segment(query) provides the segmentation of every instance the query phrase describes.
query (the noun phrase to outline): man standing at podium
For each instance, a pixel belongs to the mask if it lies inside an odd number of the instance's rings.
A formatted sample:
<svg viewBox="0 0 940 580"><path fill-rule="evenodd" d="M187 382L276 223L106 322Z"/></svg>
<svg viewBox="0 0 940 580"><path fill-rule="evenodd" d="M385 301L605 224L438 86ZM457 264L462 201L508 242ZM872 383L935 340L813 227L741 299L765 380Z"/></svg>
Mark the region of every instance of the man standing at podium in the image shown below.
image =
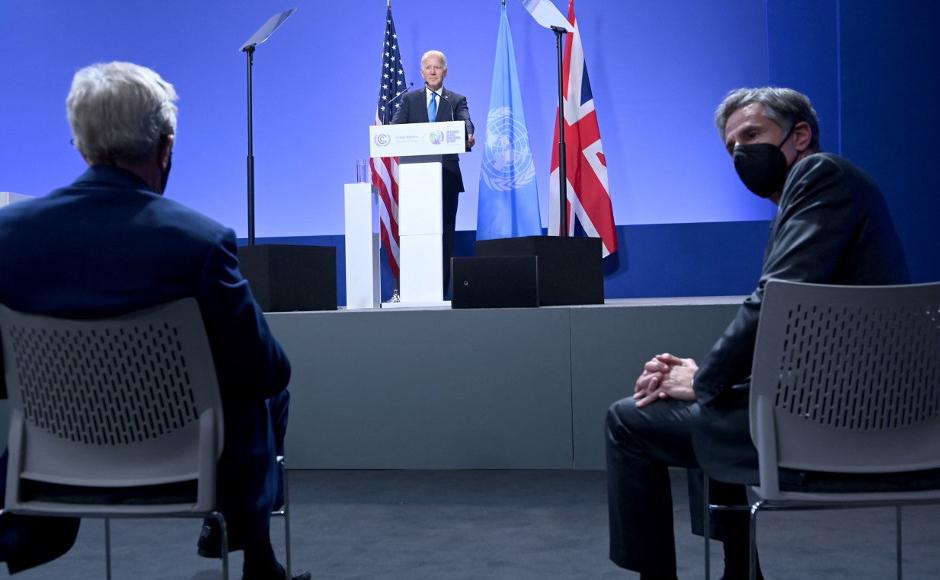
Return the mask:
<svg viewBox="0 0 940 580"><path fill-rule="evenodd" d="M421 73L426 85L422 88L405 94L392 120L392 124L435 122L462 120L466 125L467 142L466 147L469 152L475 142L473 124L471 120L466 97L442 87L448 71L446 56L440 51L430 50L421 57ZM450 280L450 259L453 254L455 233L455 225L458 202L458 194L464 190L458 155L451 154L442 156L442 221L443 289L446 297Z"/></svg>

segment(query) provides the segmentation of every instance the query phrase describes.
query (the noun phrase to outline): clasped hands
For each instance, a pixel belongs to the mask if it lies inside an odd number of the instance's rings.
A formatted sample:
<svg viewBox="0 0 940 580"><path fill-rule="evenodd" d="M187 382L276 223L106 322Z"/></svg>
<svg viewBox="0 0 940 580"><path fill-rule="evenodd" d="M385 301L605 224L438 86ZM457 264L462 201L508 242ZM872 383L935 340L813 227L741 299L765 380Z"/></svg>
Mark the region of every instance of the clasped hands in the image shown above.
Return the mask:
<svg viewBox="0 0 940 580"><path fill-rule="evenodd" d="M694 401L693 379L698 369L696 362L690 358L681 358L667 353L663 353L656 356L645 364L643 371L636 381L634 397L637 407L641 408L661 399L672 399L688 401Z"/></svg>

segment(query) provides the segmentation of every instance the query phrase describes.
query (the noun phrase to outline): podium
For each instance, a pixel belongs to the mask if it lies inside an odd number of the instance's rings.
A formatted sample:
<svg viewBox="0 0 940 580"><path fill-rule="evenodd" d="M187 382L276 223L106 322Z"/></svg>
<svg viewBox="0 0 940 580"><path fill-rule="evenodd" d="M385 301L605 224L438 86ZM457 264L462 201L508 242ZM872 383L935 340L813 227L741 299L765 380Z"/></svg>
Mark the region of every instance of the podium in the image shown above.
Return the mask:
<svg viewBox="0 0 940 580"><path fill-rule="evenodd" d="M398 211L400 278L400 306L443 306L447 304L443 299L442 210L442 176L441 155L465 153L466 128L464 121L370 126L370 157L400 157Z"/></svg>

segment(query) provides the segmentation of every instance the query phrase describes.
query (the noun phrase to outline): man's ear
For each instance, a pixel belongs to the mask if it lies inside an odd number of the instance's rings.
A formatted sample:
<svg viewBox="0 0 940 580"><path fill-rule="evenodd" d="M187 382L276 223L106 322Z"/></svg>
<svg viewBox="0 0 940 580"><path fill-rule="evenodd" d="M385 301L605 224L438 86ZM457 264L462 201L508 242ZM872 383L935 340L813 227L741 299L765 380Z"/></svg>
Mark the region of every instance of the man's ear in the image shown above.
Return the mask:
<svg viewBox="0 0 940 580"><path fill-rule="evenodd" d="M164 169L168 166L172 150L175 140L175 135L171 134L161 136L160 143L158 149L158 161L162 169Z"/></svg>
<svg viewBox="0 0 940 580"><path fill-rule="evenodd" d="M809 148L813 137L812 129L808 123L803 120L795 125L793 130L794 140L794 146L798 153L803 153Z"/></svg>

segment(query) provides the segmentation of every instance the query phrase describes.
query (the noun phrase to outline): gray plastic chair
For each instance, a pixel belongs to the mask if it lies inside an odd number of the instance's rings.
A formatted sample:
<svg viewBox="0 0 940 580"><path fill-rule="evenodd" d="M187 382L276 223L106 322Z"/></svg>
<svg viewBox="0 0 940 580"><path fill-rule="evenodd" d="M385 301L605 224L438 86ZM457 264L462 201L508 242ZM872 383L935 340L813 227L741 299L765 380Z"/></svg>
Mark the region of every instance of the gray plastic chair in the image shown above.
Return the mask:
<svg viewBox="0 0 940 580"><path fill-rule="evenodd" d="M104 518L107 578L111 579L110 518L211 517L220 522L223 577L228 578L228 542L224 516L216 510L216 464L223 446L223 414L214 364L199 309L193 297L119 317L93 320L71 320L19 313L0 305L3 357L11 410L6 510L19 514ZM190 481L189 493L168 493L168 486L186 485Z"/></svg>
<svg viewBox="0 0 940 580"><path fill-rule="evenodd" d="M832 286L771 280L766 286L754 352L750 401L750 432L759 456L760 485L748 490L755 501L748 508L750 515L750 578L756 578L756 517L761 510L808 509L895 506L896 515L897 578L902 578L902 505L940 503L940 489L877 490L818 492L781 490L779 469L847 475L842 483L834 476L835 489L852 489L853 475L866 474L875 482L893 474L940 469L940 283L899 286ZM705 503L706 579L709 575L708 547L709 515L712 509L730 509Z"/></svg>

